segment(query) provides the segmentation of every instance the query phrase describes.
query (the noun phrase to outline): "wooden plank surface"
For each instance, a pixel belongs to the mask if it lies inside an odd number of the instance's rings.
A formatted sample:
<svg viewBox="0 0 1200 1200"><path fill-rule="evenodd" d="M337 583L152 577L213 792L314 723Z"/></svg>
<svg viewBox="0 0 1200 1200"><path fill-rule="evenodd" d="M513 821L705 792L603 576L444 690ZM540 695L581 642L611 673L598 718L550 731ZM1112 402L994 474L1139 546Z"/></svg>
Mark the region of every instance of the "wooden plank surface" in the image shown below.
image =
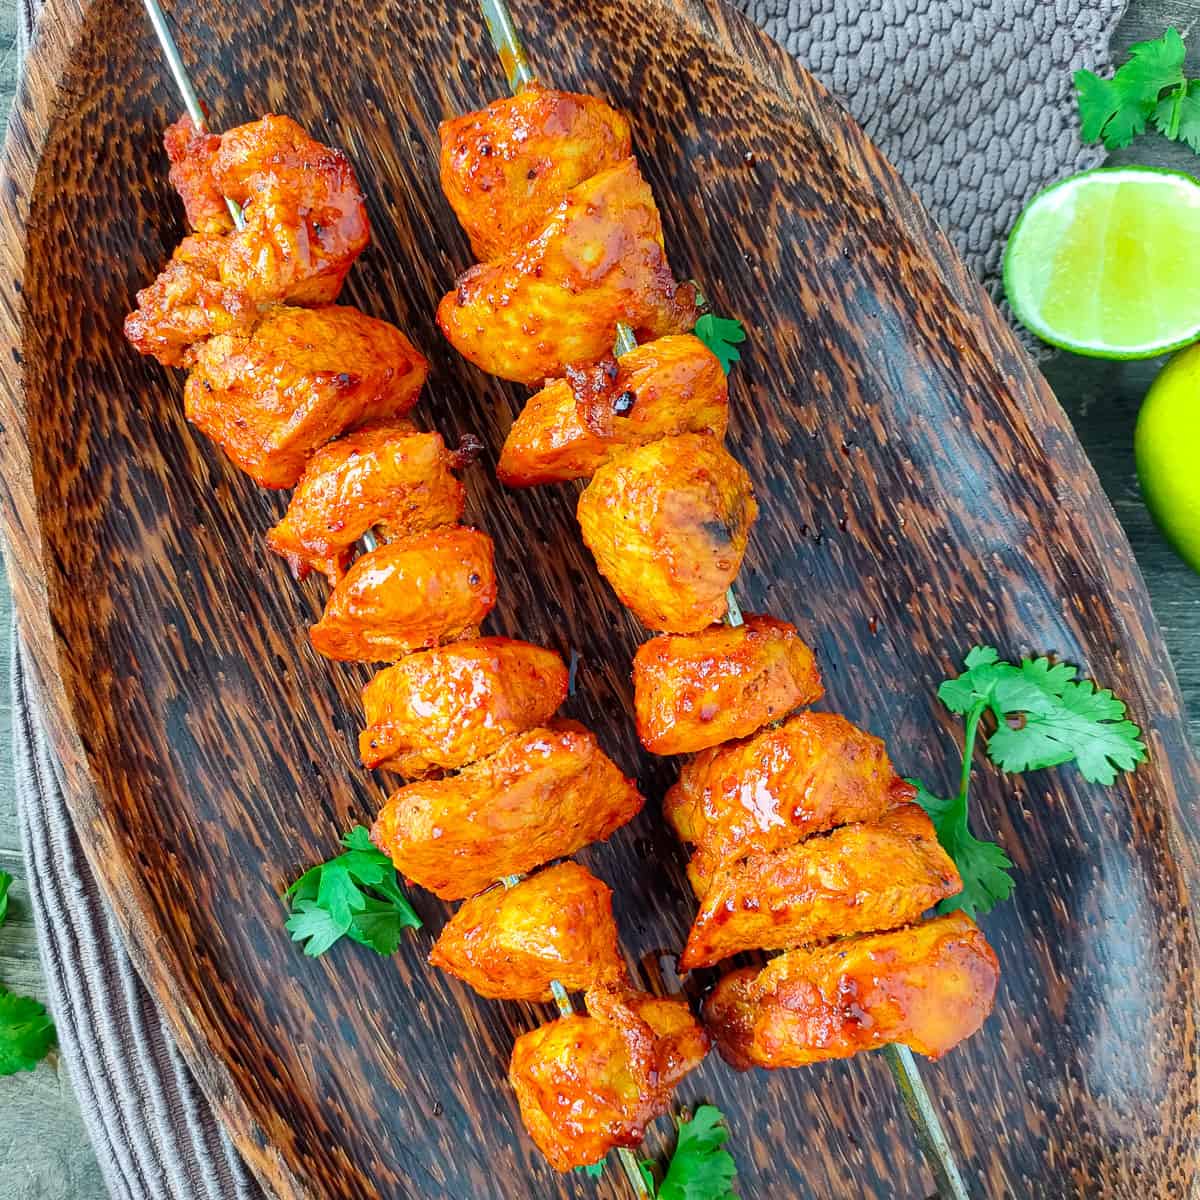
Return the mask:
<svg viewBox="0 0 1200 1200"><path fill-rule="evenodd" d="M1175 557L1154 528L1138 494L1131 453L1132 426L1138 405L1158 363L1114 364L1083 360L1058 352L1043 364L1045 373L1072 419L1136 551L1187 701L1193 740L1200 743L1200 590L1200 579ZM92 1200L105 1192L80 1124L78 1110L63 1073L52 1062L32 1073L0 1081L0 1177L5 1195L18 1200ZM42 996L40 969L22 883L17 882L9 922L0 933L0 979L13 988ZM1200 17L1200 0L1134 0L1117 37L1117 48L1158 33L1170 22L1188 30ZM6 740L0 742L0 869L22 876L15 817L10 748ZM0 106L6 117L15 77L14 0L0 0ZM1196 170L1195 156L1152 137L1121 153L1116 159ZM8 726L9 592L5 581L0 596L0 724Z"/></svg>

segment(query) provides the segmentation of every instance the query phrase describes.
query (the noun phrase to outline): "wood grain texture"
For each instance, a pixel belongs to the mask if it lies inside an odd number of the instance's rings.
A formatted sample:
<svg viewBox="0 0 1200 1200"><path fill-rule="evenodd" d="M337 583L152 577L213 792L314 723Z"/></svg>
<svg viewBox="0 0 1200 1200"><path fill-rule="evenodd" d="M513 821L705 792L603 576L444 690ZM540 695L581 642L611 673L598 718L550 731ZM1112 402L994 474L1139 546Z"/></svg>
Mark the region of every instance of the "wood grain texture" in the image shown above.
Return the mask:
<svg viewBox="0 0 1200 1200"><path fill-rule="evenodd" d="M1178 692L1128 546L1065 417L996 314L892 171L815 83L716 0L527 0L516 7L536 62L559 83L602 90L633 115L641 161L661 200L676 271L701 279L720 310L742 315L756 339L735 377L733 447L752 472L762 507L739 590L745 605L794 620L818 650L833 707L886 737L899 767L947 787L960 730L932 694L972 640L1062 655L1126 695L1151 744L1152 764L1106 792L1065 770L1010 781L982 766L976 819L1002 839L1022 874L1016 899L984 922L1006 971L996 1013L982 1034L925 1072L978 1195L1185 1196L1197 1180L1194 876L1196 767L1185 742ZM200 1078L260 1176L282 1197L622 1196L619 1178L554 1177L525 1140L503 1075L512 1038L547 1011L485 1002L424 966L425 934L385 962L348 946L309 962L288 943L276 893L301 865L327 855L339 830L374 813L381 792L354 764L361 672L316 660L304 630L323 600L319 580L297 589L261 542L284 500L255 489L185 426L178 377L132 355L119 337L122 314L182 232L158 141L175 108L136 6L54 0L10 133L2 209L5 322L2 473L14 588L70 782L74 816L148 981L163 1003ZM432 327L433 304L469 256L435 182L436 121L502 91L471 3L313 9L266 0L250 35L237 4L180 9L183 52L222 126L278 108L352 154L368 191L376 241L352 274L347 300L403 326L432 358L431 383L417 412L450 441L470 430L496 452L521 395L459 362ZM642 755L632 733L628 663L640 634L592 568L572 519L577 486L505 494L483 467L471 474L468 516L496 535L501 598L490 629L581 652L580 691L566 711L589 724L653 800L635 824L581 857L617 890L616 914L640 980L663 991L692 913L678 848L656 812L674 765ZM881 1060L864 1057L801 1072L735 1077L714 1058L681 1089L681 1101L714 1100L731 1116L745 1197L924 1196L929 1188ZM423 894L416 902L436 934L447 909Z"/></svg>

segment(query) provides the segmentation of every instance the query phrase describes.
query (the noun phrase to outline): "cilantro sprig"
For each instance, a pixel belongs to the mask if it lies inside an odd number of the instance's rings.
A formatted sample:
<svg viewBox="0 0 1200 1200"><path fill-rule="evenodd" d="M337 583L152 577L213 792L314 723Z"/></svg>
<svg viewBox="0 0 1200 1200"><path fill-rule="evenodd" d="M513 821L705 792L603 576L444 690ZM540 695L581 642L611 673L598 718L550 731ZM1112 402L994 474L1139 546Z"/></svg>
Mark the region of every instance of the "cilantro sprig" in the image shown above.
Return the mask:
<svg viewBox="0 0 1200 1200"><path fill-rule="evenodd" d="M662 1182L658 1184L650 1159L640 1163L643 1178L653 1200L738 1200L733 1188L737 1173L735 1160L723 1146L731 1135L723 1113L713 1105L700 1105L690 1120L677 1120L677 1143Z"/></svg>
<svg viewBox="0 0 1200 1200"><path fill-rule="evenodd" d="M1082 141L1089 143L1102 141L1109 151L1126 146L1136 137L1144 133L1151 122L1166 138L1184 142L1194 151L1200 154L1200 80L1187 80L1183 70L1186 53L1183 37L1173 26L1160 37L1132 45L1129 60L1118 69L1111 79L1105 79L1088 70L1078 70L1074 76L1079 106Z"/></svg>
<svg viewBox="0 0 1200 1200"><path fill-rule="evenodd" d="M1001 661L997 649L977 645L966 654L964 673L939 685L938 696L949 709L965 718L964 752L958 794L948 799L935 796L918 780L911 781L918 789L917 799L933 821L940 842L955 862L963 879L963 892L940 903L939 912L962 909L973 915L987 912L1012 893L1011 861L998 844L977 840L969 827L969 788L975 744L985 713L993 714L997 727L987 738L988 757L1005 772L1017 773L1075 762L1086 780L1111 786L1119 770L1131 770L1147 756L1140 729L1126 717L1126 707L1110 690L1097 688L1091 681L1077 679L1077 668L1063 663L1052 664L1047 658L1023 659L1019 665Z"/></svg>
<svg viewBox="0 0 1200 1200"><path fill-rule="evenodd" d="M56 1032L52 1020L43 1005L33 998L17 995L0 985L0 1076L7 1076L22 1071L32 1071L56 1043ZM10 874L0 871L0 926L4 923L8 914L8 893L14 878Z"/></svg>
<svg viewBox="0 0 1200 1200"><path fill-rule="evenodd" d="M733 318L723 318L707 312L698 319L694 328L694 334L718 358L725 374L728 375L734 363L740 361L741 355L737 347L746 340L746 332L740 320Z"/></svg>
<svg viewBox="0 0 1200 1200"><path fill-rule="evenodd" d="M359 824L342 839L345 852L306 871L283 893L292 910L285 924L294 941L303 944L304 954L314 957L323 954L345 935L385 956L397 951L405 928L419 929L422 923L402 891L392 861L372 845L367 829Z"/></svg>

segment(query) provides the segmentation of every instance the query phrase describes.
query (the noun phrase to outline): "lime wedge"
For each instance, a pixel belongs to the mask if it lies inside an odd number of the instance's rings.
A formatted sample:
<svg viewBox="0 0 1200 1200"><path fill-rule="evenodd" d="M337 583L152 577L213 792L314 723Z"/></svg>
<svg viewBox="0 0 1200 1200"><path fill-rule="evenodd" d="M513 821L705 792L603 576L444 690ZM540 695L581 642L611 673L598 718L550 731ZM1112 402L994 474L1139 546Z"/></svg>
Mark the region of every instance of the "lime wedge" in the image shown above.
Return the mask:
<svg viewBox="0 0 1200 1200"><path fill-rule="evenodd" d="M1076 175L1039 193L1023 211L1009 239L1004 261L1004 283L1008 299L1019 320L1042 340L1083 355L1116 359L1150 357L1200 339L1200 182L1188 174L1137 167L1102 168Z"/></svg>

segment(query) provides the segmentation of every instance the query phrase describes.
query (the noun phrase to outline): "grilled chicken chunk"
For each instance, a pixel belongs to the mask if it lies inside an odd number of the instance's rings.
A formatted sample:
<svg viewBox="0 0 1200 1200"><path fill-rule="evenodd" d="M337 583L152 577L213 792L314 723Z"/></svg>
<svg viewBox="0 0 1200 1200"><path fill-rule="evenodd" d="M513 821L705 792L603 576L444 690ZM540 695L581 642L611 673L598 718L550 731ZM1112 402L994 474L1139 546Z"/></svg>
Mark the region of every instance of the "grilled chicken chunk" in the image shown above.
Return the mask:
<svg viewBox="0 0 1200 1200"><path fill-rule="evenodd" d="M454 473L458 460L438 434L419 432L404 422L355 431L317 450L308 461L284 517L266 536L269 548L287 558L294 574L301 579L313 568L325 575L334 586L344 574L355 542L373 527L389 540L459 522L463 512L465 491Z"/></svg>
<svg viewBox="0 0 1200 1200"><path fill-rule="evenodd" d="M499 886L465 901L444 928L430 954L430 963L457 976L486 998L549 1002L553 997L550 981L557 980L569 991L584 991L600 981L623 983L628 972L619 951L610 888L581 866L570 861L549 867L509 888Z"/></svg>
<svg viewBox="0 0 1200 1200"><path fill-rule="evenodd" d="M214 164L222 143L220 135L198 130L186 114L164 131L164 143L170 163L169 180L183 200L189 226L200 234L226 234L234 228L232 216L213 175Z"/></svg>
<svg viewBox="0 0 1200 1200"><path fill-rule="evenodd" d="M187 418L223 448L227 455L262 486L281 488L295 486L311 453L346 429L369 422L399 417L415 404L427 372L427 363L398 328L348 307L334 306L314 309L280 306L269 310L251 331L216 336L200 347L184 390Z"/></svg>
<svg viewBox="0 0 1200 1200"><path fill-rule="evenodd" d="M590 732L568 722L513 737L491 756L468 766L452 777L409 784L389 798L373 826L371 838L404 875L446 900L473 895L509 874L523 874L555 858L570 855L593 841L604 839L638 813L644 801L634 785L601 750Z"/></svg>
<svg viewBox="0 0 1200 1200"><path fill-rule="evenodd" d="M381 547L358 558L330 595L321 620L310 629L311 644L322 654L333 659L370 662L394 661L407 654L464 636L472 636L497 599L491 538L475 529L456 527L419 533Z"/></svg>
<svg viewBox="0 0 1200 1200"><path fill-rule="evenodd" d="M599 469L578 500L577 513L584 540L618 596L648 628L673 632L697 632L717 620L726 612L726 591L738 573L757 508L747 473L711 435L688 434L661 440L626 451Z"/></svg>
<svg viewBox="0 0 1200 1200"><path fill-rule="evenodd" d="M215 335L233 334L248 330L260 317L260 308L242 288L222 282L220 271L225 239L217 235L197 234L183 239L169 262L152 284L137 293L137 309L125 318L124 330L127 340L143 355L152 355L165 366L191 366L200 343Z"/></svg>
<svg viewBox="0 0 1200 1200"><path fill-rule="evenodd" d="M532 1138L556 1170L565 1171L601 1160L611 1148L639 1145L649 1122L666 1110L674 1087L708 1052L708 1039L682 1000L661 998L622 990L594 988L587 995L588 1016L576 1015L561 1018L519 1037L514 1046L508 1075L518 1097L524 1123Z"/></svg>
<svg viewBox="0 0 1200 1200"><path fill-rule="evenodd" d="M752 738L707 750L682 767L679 782L666 793L663 812L681 839L698 846L688 873L698 896L703 896L713 870L722 862L736 860L751 852L779 850L840 825L877 820L892 805L913 800L915 789L896 776L881 740L861 730L837 714L806 712L795 715L778 728L764 731Z"/></svg>
<svg viewBox="0 0 1200 1200"><path fill-rule="evenodd" d="M370 229L363 195L348 156L313 139L290 117L271 115L225 132L211 166L216 191L242 205L245 229L229 235L221 278L244 288L255 300L325 305L336 299L349 268L369 242Z"/></svg>
<svg viewBox="0 0 1200 1200"><path fill-rule="evenodd" d="M633 669L636 720L639 737L646 749L660 755L691 753L750 735L764 725L820 698L824 691L812 651L797 635L793 625L770 617L748 614L739 628L718 624L692 635L662 635L643 644L635 655Z"/></svg>
<svg viewBox="0 0 1200 1200"><path fill-rule="evenodd" d="M780 949L820 942L841 935L895 928L913 921L933 905L963 889L958 871L938 841L930 818L915 804L900 805L876 822L853 824L776 851L755 854L718 868L705 894L679 965L684 971L712 965L736 953L757 949Z"/></svg>
<svg viewBox="0 0 1200 1200"><path fill-rule="evenodd" d="M772 959L765 968L735 971L723 977L705 1004L705 1020L723 1057L737 1069L793 1067L854 1054L897 1041L930 1058L938 1058L980 1028L992 1008L999 972L997 957L973 921L960 911L892 932L857 935L814 949L795 950Z"/></svg>
<svg viewBox="0 0 1200 1200"><path fill-rule="evenodd" d="M594 362L612 350L618 321L628 322L640 341L692 329L697 316L694 286L675 283L663 251L661 223L651 192L631 157L570 189L550 214L540 232L523 247L467 271L438 307L438 322L444 334L463 356L491 374L532 385L563 375L568 364Z"/></svg>
<svg viewBox="0 0 1200 1200"><path fill-rule="evenodd" d="M367 725L359 737L360 756L366 768L383 767L415 779L434 769L454 769L494 753L508 737L546 723L565 699L569 674L560 656L548 649L500 637L459 642L410 655L378 673L366 686L362 695Z"/></svg>
<svg viewBox="0 0 1200 1200"><path fill-rule="evenodd" d="M693 335L670 335L644 344L616 359L606 359L590 368L571 371L569 378L554 380L529 400L507 435L496 470L498 478L509 487L527 486L588 477L622 449L686 432L706 432L723 439L729 417L726 378L717 357Z"/></svg>
<svg viewBox="0 0 1200 1200"><path fill-rule="evenodd" d="M484 262L518 249L543 227L547 214L569 189L630 156L630 127L626 118L597 97L552 90L533 84L480 110L444 121L440 128L440 172L443 191L471 242L476 259Z"/></svg>

